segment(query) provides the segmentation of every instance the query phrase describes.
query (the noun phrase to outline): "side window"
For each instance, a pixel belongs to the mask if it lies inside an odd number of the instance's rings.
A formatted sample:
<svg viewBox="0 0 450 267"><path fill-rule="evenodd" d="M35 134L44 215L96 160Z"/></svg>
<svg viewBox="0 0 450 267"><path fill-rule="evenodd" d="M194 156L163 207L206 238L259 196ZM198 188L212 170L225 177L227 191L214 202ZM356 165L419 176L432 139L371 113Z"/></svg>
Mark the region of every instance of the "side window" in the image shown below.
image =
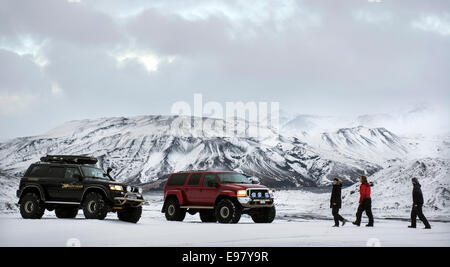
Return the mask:
<svg viewBox="0 0 450 267"><path fill-rule="evenodd" d="M202 173L193 173L190 177L188 184L189 185L199 185L200 179L202 175Z"/></svg>
<svg viewBox="0 0 450 267"><path fill-rule="evenodd" d="M80 177L81 175L78 169L79 168L66 168L65 175L65 179L75 179L76 176Z"/></svg>
<svg viewBox="0 0 450 267"><path fill-rule="evenodd" d="M218 184L216 178L214 174L208 173L209 174L205 174L203 182L203 186L212 187L216 187Z"/></svg>
<svg viewBox="0 0 450 267"><path fill-rule="evenodd" d="M168 186L175 186L184 185L185 182L188 176L188 173L176 173L178 174L173 174L170 178L168 182Z"/></svg>
<svg viewBox="0 0 450 267"><path fill-rule="evenodd" d="M44 177L49 176L49 166L41 165L34 165L29 172L28 176L33 177Z"/></svg>
<svg viewBox="0 0 450 267"><path fill-rule="evenodd" d="M64 178L65 174L65 169L66 168L62 167L51 166L49 169L49 177L56 178Z"/></svg>

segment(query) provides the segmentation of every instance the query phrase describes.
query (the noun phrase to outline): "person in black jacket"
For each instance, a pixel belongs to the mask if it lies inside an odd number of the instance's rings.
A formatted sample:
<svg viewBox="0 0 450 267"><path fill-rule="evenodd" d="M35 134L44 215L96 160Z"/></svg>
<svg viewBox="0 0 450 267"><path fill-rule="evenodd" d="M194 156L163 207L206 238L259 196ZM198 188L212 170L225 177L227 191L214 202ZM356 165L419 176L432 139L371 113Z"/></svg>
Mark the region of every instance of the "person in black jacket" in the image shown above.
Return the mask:
<svg viewBox="0 0 450 267"><path fill-rule="evenodd" d="M416 228L416 223L417 215L424 224L426 229L431 229L431 227L429 223L424 215L422 211L422 207L424 202L420 183L419 183L417 178L412 178L413 190L412 194L413 196L413 204L411 214L411 224L408 228Z"/></svg>
<svg viewBox="0 0 450 267"><path fill-rule="evenodd" d="M341 208L341 202L342 204L341 197L341 193L342 183L340 179L336 177L333 181L333 185L331 197L330 202L330 207L332 210L332 214L334 218L335 223L333 227L339 227L339 221L343 222L341 223L343 227L347 221L347 220L342 217L339 213L339 209Z"/></svg>

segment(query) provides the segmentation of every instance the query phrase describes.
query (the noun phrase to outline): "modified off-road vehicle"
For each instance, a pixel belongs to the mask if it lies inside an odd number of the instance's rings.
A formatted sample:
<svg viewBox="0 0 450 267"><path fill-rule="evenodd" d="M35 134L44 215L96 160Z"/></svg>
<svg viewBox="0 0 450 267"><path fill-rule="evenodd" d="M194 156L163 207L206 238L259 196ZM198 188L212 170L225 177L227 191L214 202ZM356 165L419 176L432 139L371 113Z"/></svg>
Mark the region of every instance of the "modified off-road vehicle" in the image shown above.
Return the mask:
<svg viewBox="0 0 450 267"><path fill-rule="evenodd" d="M264 186L256 184L246 176L242 174L234 172L193 171L174 173L170 175L164 187L164 202L162 210L167 220L172 221L183 221L187 212L192 215L200 213L201 222L238 223L242 214L249 214L255 223L270 223L274 220L276 212L274 204L273 191Z"/></svg>
<svg viewBox="0 0 450 267"><path fill-rule="evenodd" d="M96 158L81 156L49 155L41 158L40 162L35 163L30 166L21 180L17 194L20 206L20 213L24 219L40 219L46 210L55 211L57 218L75 218L79 209L83 209L85 219L96 219L103 220L109 212L117 212L119 220L135 223L139 221L142 211L142 205L146 203L142 195L142 189L117 182L110 176L111 168L106 172L96 166L97 162Z"/></svg>

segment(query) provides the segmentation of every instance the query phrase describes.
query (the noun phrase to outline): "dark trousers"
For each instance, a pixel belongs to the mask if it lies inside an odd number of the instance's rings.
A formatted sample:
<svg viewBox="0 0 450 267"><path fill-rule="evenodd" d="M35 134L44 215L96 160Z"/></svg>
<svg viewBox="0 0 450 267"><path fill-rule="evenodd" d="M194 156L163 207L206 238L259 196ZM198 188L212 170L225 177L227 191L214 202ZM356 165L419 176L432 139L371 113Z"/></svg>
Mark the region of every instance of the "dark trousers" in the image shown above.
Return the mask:
<svg viewBox="0 0 450 267"><path fill-rule="evenodd" d="M334 218L335 224L337 226L339 225L339 221L344 221L345 219L340 215L339 214L339 209L341 209L337 207L333 207L332 210L332 214Z"/></svg>
<svg viewBox="0 0 450 267"><path fill-rule="evenodd" d="M369 219L369 221L368 225L372 225L373 227L374 221L371 209L371 199L369 198L366 199L365 198L359 206L356 215L356 221L355 223L360 226L362 214L364 211Z"/></svg>
<svg viewBox="0 0 450 267"><path fill-rule="evenodd" d="M413 205L411 213L411 226L416 227L416 220L418 216L420 220L421 220L426 227L430 227L430 225L423 213L422 209L422 205L413 206L415 205Z"/></svg>

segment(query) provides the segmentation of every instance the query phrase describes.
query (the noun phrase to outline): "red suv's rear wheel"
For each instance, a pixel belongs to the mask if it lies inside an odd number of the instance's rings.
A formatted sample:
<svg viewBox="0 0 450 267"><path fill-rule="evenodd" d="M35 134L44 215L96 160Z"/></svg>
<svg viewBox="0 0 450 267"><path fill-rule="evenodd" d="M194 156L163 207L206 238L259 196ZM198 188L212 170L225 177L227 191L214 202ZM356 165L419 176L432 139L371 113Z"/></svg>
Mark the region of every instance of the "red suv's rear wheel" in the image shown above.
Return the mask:
<svg viewBox="0 0 450 267"><path fill-rule="evenodd" d="M168 221L183 221L186 215L186 209L181 209L177 199L173 198L171 198L167 200L165 212L165 216Z"/></svg>

